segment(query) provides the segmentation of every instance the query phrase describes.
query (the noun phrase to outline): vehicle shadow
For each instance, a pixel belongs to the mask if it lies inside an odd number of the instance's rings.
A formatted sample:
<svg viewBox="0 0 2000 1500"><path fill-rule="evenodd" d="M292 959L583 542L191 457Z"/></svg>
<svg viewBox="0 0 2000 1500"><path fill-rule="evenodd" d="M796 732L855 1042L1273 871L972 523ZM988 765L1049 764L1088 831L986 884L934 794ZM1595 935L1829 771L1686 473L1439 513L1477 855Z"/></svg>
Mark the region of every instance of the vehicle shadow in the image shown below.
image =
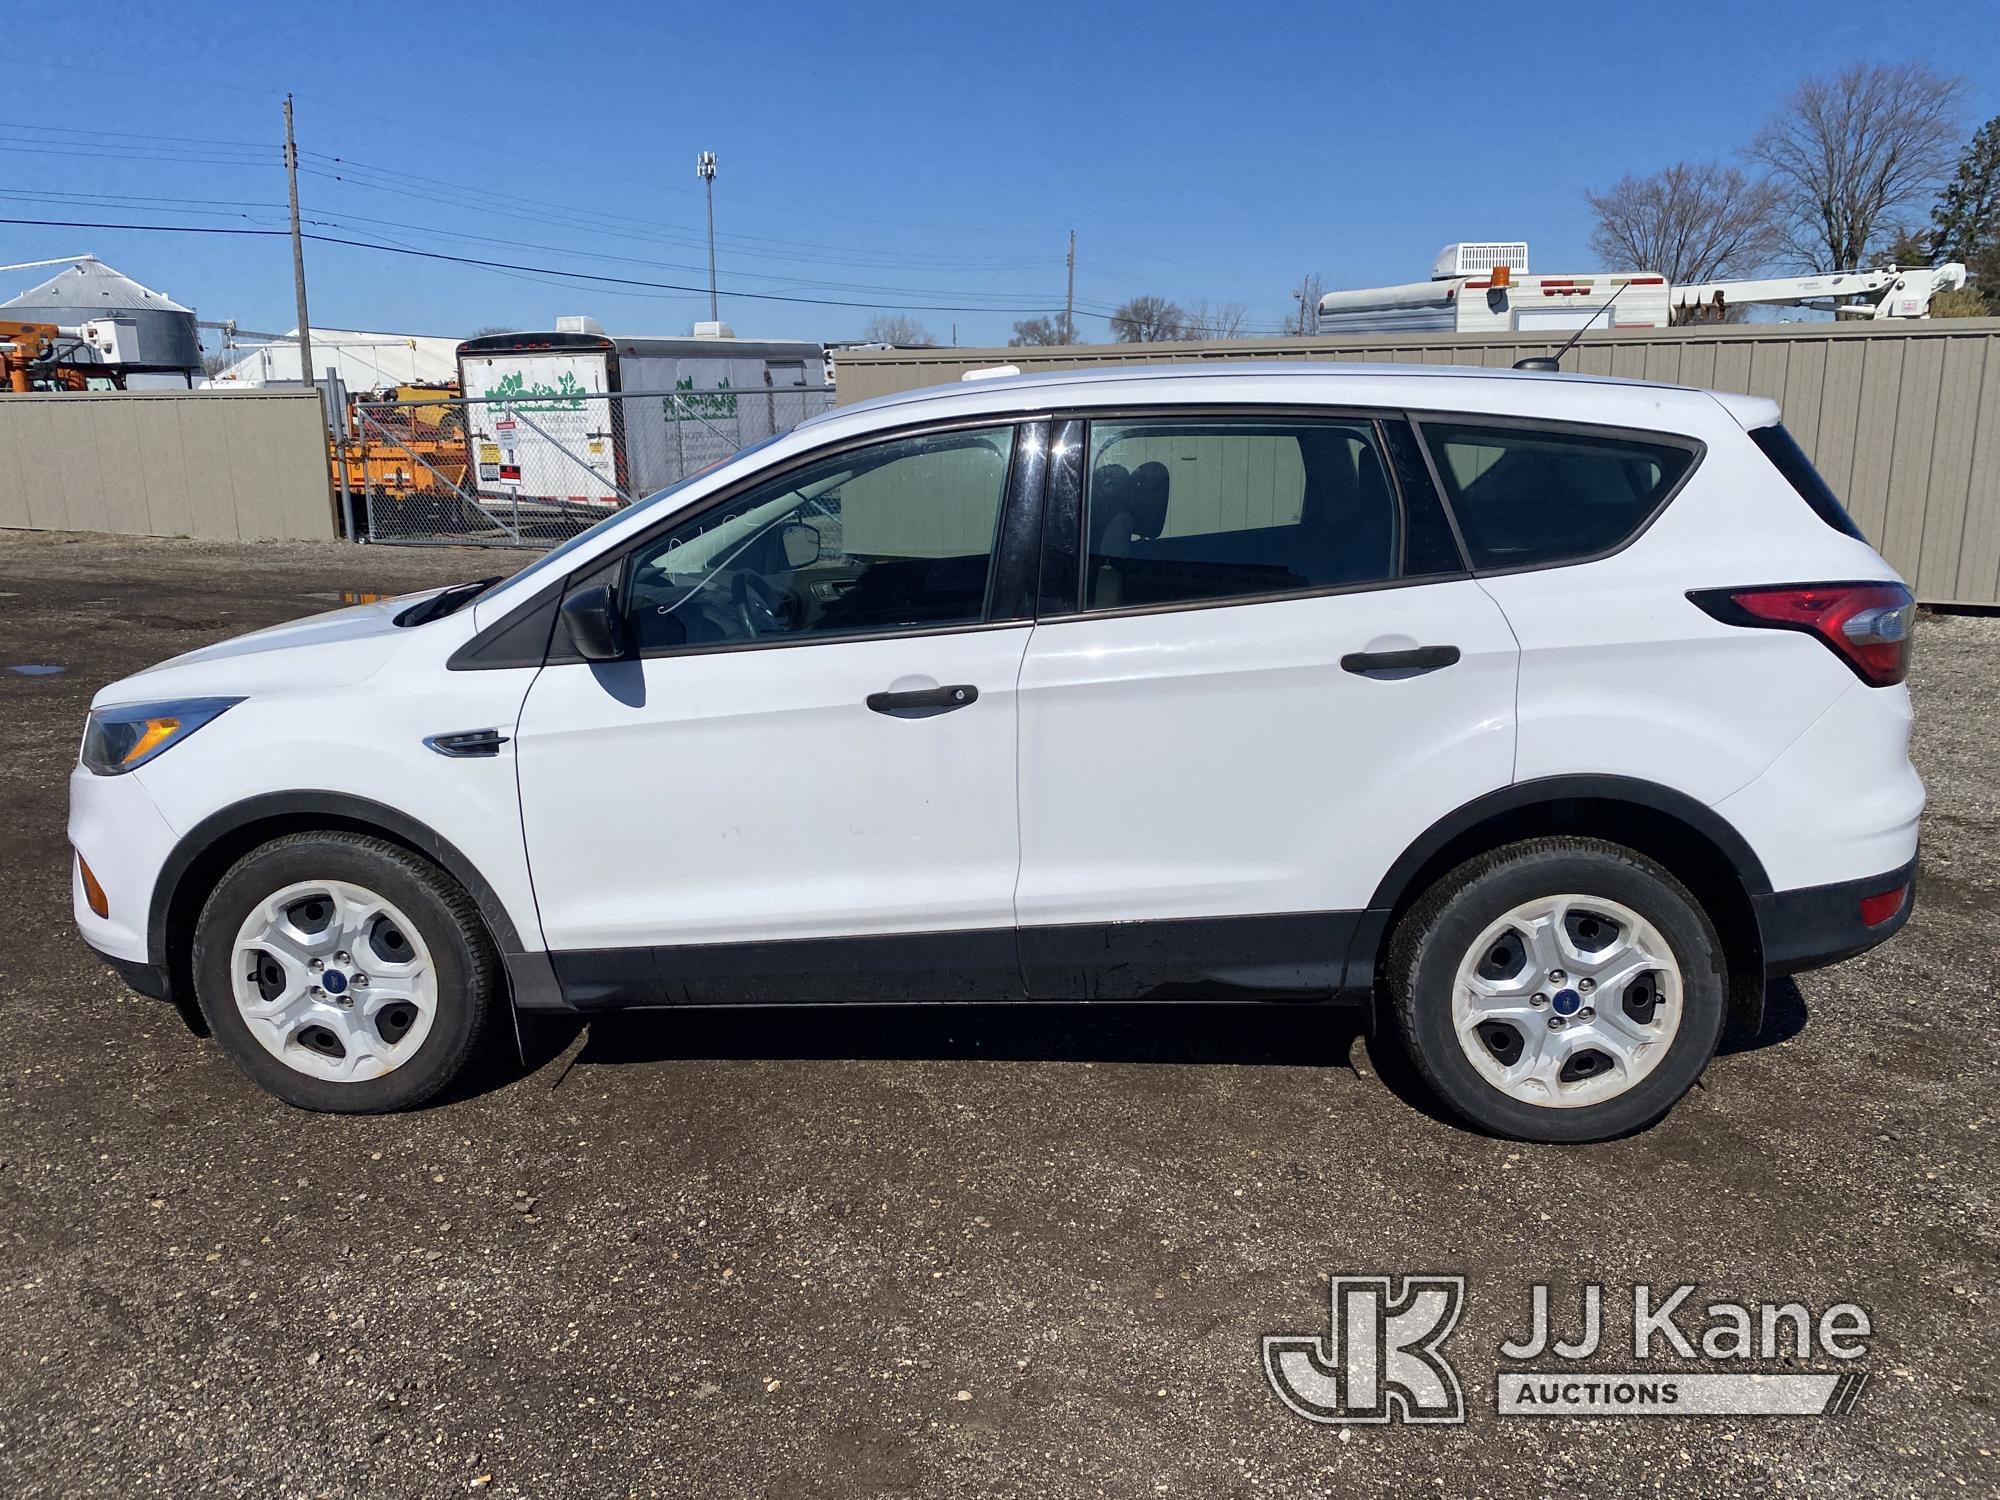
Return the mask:
<svg viewBox="0 0 2000 1500"><path fill-rule="evenodd" d="M1718 1049L1718 1056L1728 1056L1760 1050L1786 1042L1802 1033L1810 1020L1810 1011L1795 980L1788 975L1771 981L1766 985L1762 1026L1754 1036L1746 1036L1732 1029L1726 1033Z"/></svg>
<svg viewBox="0 0 2000 1500"><path fill-rule="evenodd" d="M980 1061L1335 1068L1376 1076L1403 1103L1432 1119L1457 1124L1430 1093L1393 1034L1369 1035L1367 1010L1344 1005L1177 1002L1148 1004L1047 1002L1034 1004L774 1007L633 1011L535 1020L523 1031L524 1061L532 1072L568 1050L587 1026L587 1037L569 1065L614 1065L690 1061Z"/></svg>
<svg viewBox="0 0 2000 1500"><path fill-rule="evenodd" d="M1345 1066L1353 1039L1363 1028L1364 1014L1351 1007L1174 1002L1169 1004L1063 1003L709 1008L600 1014L589 1019L589 1036L578 1062L608 1064L693 1060L970 1060L1314 1066Z"/></svg>
<svg viewBox="0 0 2000 1500"><path fill-rule="evenodd" d="M569 1065L608 1066L686 1061L981 1061L1346 1068L1376 1076L1403 1104L1434 1120L1464 1126L1437 1102L1390 1028L1370 1032L1368 1012L1356 1006L1296 1004L1177 1003L1040 1003L1020 1005L785 1006L608 1012L590 1016L521 1017L522 1062L529 1073L543 1068L584 1039ZM1782 977L1767 987L1763 1025L1756 1036L1726 1035L1717 1055L1728 1056L1775 1046L1802 1033L1810 1014L1796 982Z"/></svg>

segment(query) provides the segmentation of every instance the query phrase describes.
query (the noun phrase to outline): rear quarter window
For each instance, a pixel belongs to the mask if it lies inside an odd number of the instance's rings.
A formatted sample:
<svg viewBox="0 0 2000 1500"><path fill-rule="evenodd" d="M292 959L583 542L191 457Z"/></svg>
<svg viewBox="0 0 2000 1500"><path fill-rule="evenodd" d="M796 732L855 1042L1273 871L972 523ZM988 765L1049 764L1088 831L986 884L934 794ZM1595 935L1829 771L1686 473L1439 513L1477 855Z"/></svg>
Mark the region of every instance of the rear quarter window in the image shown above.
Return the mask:
<svg viewBox="0 0 2000 1500"><path fill-rule="evenodd" d="M1584 434L1565 430L1424 420L1420 425L1475 570L1499 570L1574 562L1616 550L1642 531L1693 466L1698 448L1619 435Z"/></svg>
<svg viewBox="0 0 2000 1500"><path fill-rule="evenodd" d="M1781 424L1751 430L1749 436L1793 489L1825 524L1848 536L1865 541L1864 535L1793 436Z"/></svg>

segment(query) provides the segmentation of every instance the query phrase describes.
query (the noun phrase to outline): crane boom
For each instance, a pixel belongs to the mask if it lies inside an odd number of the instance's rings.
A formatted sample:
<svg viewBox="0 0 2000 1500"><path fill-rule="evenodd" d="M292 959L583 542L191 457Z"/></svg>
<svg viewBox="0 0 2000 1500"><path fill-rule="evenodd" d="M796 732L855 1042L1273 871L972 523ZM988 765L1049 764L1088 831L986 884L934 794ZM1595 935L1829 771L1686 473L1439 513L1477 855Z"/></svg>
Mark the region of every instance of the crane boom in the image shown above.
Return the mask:
<svg viewBox="0 0 2000 1500"><path fill-rule="evenodd" d="M1893 266L1876 269L1832 272L1801 276L1721 281L1672 288L1672 303L1677 312L1685 309L1834 302L1837 316L1874 320L1928 317L1931 300L1937 293L1966 285L1966 267L1954 262L1935 267L1902 269ZM1871 302L1842 305L1849 298L1873 298Z"/></svg>

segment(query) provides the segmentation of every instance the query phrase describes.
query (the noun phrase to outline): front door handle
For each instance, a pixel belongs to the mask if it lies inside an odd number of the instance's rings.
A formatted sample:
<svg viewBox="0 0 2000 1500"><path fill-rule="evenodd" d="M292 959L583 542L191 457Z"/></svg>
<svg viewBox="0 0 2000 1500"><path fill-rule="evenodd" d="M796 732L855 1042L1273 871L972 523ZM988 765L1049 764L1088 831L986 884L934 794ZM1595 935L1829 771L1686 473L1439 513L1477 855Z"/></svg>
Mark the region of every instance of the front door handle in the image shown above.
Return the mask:
<svg viewBox="0 0 2000 1500"><path fill-rule="evenodd" d="M1455 664L1461 657L1457 646L1441 645L1400 650L1350 653L1341 657L1341 666L1348 672L1367 676L1396 677L1420 675Z"/></svg>
<svg viewBox="0 0 2000 1500"><path fill-rule="evenodd" d="M915 690L872 693L866 699L867 708L875 712L901 718L927 718L966 707L976 701L979 696L977 686L962 684Z"/></svg>

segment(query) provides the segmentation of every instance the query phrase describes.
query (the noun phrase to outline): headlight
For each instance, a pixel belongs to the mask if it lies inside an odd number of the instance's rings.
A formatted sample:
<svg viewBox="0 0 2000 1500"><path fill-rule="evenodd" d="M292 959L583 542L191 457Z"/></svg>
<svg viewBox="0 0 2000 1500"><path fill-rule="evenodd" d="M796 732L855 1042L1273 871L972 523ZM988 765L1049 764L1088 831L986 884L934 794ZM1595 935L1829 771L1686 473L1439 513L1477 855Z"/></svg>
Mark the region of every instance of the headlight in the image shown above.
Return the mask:
<svg viewBox="0 0 2000 1500"><path fill-rule="evenodd" d="M89 716L81 754L82 765L97 774L116 775L136 769L178 743L240 701L240 698L190 698L93 710Z"/></svg>

